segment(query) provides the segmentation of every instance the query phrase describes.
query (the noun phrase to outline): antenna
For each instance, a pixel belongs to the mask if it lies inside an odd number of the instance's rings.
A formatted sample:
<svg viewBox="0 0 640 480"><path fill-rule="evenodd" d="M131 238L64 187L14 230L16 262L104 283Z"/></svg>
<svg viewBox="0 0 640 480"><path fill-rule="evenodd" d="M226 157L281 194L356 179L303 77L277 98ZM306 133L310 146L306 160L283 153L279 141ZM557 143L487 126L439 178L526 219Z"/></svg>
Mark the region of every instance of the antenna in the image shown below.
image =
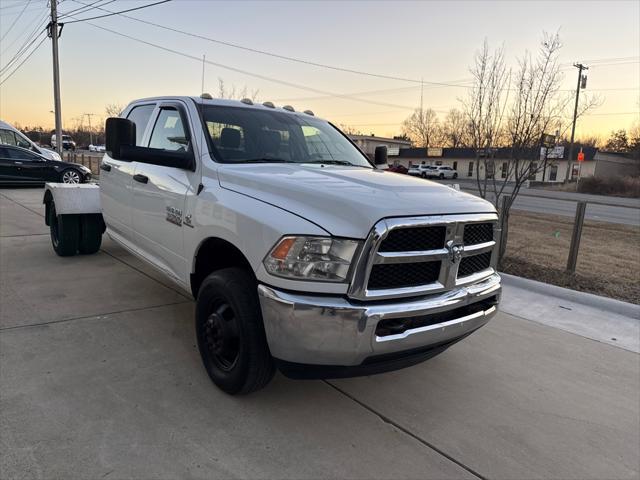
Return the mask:
<svg viewBox="0 0 640 480"><path fill-rule="evenodd" d="M202 71L201 88L200 92L203 93L204 91L205 73L205 69L206 57L203 53L202 60Z"/></svg>

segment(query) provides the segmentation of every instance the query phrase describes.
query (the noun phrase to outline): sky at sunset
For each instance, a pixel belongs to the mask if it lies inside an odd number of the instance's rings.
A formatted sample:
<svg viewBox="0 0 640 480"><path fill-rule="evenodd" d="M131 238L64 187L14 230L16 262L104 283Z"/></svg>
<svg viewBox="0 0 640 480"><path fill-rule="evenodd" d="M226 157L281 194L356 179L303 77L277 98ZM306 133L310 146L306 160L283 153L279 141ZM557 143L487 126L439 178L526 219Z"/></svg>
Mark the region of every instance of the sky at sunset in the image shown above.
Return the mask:
<svg viewBox="0 0 640 480"><path fill-rule="evenodd" d="M380 1L328 2L219 2L207 0L177 0L132 12L126 15L202 36L300 60L397 78L393 79L340 71L244 50L148 25L117 15L73 24L71 20L107 14L104 10L93 9L67 16L60 43L63 124L71 128L86 113L94 113L93 122L104 121L106 104L125 104L136 98L159 95L198 95L201 89L202 55L210 62L205 69L205 90L216 97L220 78L228 88L258 90L258 99L309 110L336 123L381 136L401 134L401 123L420 102L420 79L424 79L424 105L441 113L458 106L468 92L469 66L485 38L494 46L503 45L508 63L513 68L526 49L535 50L543 32L559 32L564 45L559 58L564 67L566 95L575 87L577 72L571 65L578 60L589 66L587 92L601 97L604 103L579 122L577 136L606 135L613 129L628 128L640 119L640 1L566 1L384 2ZM21 45L46 24L47 1L41 0L0 0L0 107L0 118L13 124L53 126L53 100L51 43L47 38L13 75L14 66L4 69ZM158 0L133 1L81 0L114 12L152 3ZM84 6L76 0L58 2L61 16Z"/></svg>

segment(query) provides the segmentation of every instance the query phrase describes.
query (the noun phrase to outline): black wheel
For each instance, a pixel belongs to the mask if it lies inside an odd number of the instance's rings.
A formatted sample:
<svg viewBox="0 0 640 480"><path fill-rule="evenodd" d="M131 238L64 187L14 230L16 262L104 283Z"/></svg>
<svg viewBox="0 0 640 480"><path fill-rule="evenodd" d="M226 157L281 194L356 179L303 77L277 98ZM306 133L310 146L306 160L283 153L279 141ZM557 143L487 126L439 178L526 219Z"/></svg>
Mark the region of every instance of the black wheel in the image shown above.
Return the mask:
<svg viewBox="0 0 640 480"><path fill-rule="evenodd" d="M99 216L100 215L86 214L80 216L80 233L79 250L81 254L94 254L100 249L102 236L102 223Z"/></svg>
<svg viewBox="0 0 640 480"><path fill-rule="evenodd" d="M442 172L439 176L439 177L441 180L445 178L443 173Z"/></svg>
<svg viewBox="0 0 640 480"><path fill-rule="evenodd" d="M422 178L425 179L426 179L426 173L423 172L421 175Z"/></svg>
<svg viewBox="0 0 640 480"><path fill-rule="evenodd" d="M76 254L79 248L80 230L80 226L78 217L74 215L62 215L58 216L55 209L55 205L52 201L49 211L50 216L49 219L51 242L55 252L60 256L72 256Z"/></svg>
<svg viewBox="0 0 640 480"><path fill-rule="evenodd" d="M82 182L82 175L77 169L70 168L63 171L60 178L62 183L73 184L78 184Z"/></svg>
<svg viewBox="0 0 640 480"><path fill-rule="evenodd" d="M453 175L453 179L457 179L458 175L459 174L455 173Z"/></svg>
<svg viewBox="0 0 640 480"><path fill-rule="evenodd" d="M203 282L199 290L196 308L196 331L199 349L203 363L211 379L220 389L230 394L246 394L260 389L267 385L275 373L275 366L267 345L255 281L250 274L240 268L227 268L212 273Z"/></svg>

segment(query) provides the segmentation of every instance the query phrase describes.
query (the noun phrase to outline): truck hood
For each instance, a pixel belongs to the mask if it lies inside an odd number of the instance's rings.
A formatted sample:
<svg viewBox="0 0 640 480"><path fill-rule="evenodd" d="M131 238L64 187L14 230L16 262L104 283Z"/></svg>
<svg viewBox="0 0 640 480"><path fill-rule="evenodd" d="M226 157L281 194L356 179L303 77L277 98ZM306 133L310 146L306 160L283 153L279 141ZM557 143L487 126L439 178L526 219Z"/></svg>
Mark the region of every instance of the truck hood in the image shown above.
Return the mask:
<svg viewBox="0 0 640 480"><path fill-rule="evenodd" d="M302 164L291 165L281 164L255 164L233 165L226 164L220 166L218 173L221 186L282 208L315 223L334 236L353 238L365 238L375 223L384 218L443 214L486 213L495 212L494 207L487 201L434 182L391 172L355 167Z"/></svg>

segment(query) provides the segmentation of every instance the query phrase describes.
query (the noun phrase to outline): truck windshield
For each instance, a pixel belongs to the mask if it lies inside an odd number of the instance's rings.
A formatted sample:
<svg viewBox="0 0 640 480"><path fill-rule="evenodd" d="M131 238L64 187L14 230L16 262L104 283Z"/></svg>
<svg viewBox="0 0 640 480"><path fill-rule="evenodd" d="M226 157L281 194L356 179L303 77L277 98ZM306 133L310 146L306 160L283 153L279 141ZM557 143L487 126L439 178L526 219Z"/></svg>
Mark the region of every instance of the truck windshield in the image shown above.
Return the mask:
<svg viewBox="0 0 640 480"><path fill-rule="evenodd" d="M309 116L239 107L215 106L204 106L203 116L207 132L215 149L216 158L225 163L285 162L298 163L322 163L373 168L367 159L337 130L327 122Z"/></svg>

